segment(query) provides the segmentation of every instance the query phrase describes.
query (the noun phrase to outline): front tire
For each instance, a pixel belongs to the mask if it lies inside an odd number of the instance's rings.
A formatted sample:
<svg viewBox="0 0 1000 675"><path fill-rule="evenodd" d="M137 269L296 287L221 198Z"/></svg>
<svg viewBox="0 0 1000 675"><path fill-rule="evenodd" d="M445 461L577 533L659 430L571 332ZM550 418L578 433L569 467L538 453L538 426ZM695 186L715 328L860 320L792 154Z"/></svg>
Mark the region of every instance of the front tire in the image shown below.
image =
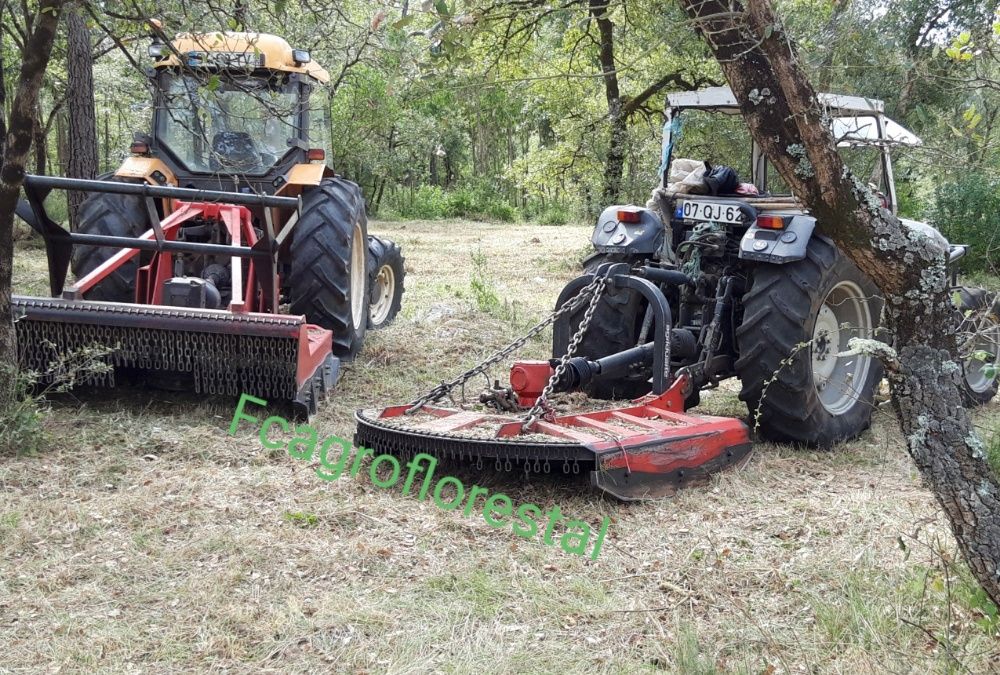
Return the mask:
<svg viewBox="0 0 1000 675"><path fill-rule="evenodd" d="M739 354L735 369L742 382L741 399L746 402L762 436L773 440L823 447L854 438L870 426L875 390L882 378L882 364L872 355L836 356L849 350L848 343L854 337L874 339L882 309L876 287L829 241L815 236L809 243L805 259L782 265L761 265L754 270L752 284L744 299L744 323L736 330Z"/></svg>
<svg viewBox="0 0 1000 675"><path fill-rule="evenodd" d="M367 268L367 218L360 188L352 182L338 178L327 178L303 195L300 217L292 234L290 272L288 278L291 314L305 314L308 321L333 331L333 353L341 358L352 359L362 347L367 328L369 299Z"/></svg>
<svg viewBox="0 0 1000 675"><path fill-rule="evenodd" d="M368 236L368 262L370 294L368 329L378 329L392 322L400 310L404 288L405 266L400 246L393 241L374 236Z"/></svg>
<svg viewBox="0 0 1000 675"><path fill-rule="evenodd" d="M1000 378L996 375L1000 367L1000 298L982 289L964 287L957 289L958 308L962 315L958 338L961 347L962 381L962 394L968 406L975 407L986 404L996 396L1000 387Z"/></svg>

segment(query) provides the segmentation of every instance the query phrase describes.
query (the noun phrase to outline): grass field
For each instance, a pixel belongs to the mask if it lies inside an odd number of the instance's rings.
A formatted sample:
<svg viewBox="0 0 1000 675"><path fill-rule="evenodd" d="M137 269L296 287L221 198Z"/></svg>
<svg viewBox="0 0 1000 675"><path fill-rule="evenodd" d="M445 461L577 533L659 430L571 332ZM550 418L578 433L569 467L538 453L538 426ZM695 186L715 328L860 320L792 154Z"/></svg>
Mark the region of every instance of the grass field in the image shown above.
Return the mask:
<svg viewBox="0 0 1000 675"><path fill-rule="evenodd" d="M52 401L41 452L0 459L0 669L13 671L330 671L350 673L470 672L616 672L739 673L982 672L1000 669L996 614L960 565L954 540L930 493L922 487L887 407L880 408L868 434L832 452L806 452L759 442L749 464L666 501L625 505L604 499L578 482L466 473L467 481L500 488L516 502L555 506L595 524L610 515L612 526L600 558L592 562L397 493L376 488L365 478L321 482L306 463L263 448L247 426L235 438L226 434L235 402L133 389L81 394ZM373 334L314 423L322 433L351 437L353 409L404 401L516 337L548 310L588 245L589 228L445 222L374 223L371 228L402 243L409 271L403 312L394 326ZM15 265L17 291L42 294L46 285L43 251L22 240ZM743 416L745 410L730 383L703 398L708 412ZM975 415L984 435L1000 427L1000 404L995 402ZM545 356L547 338L529 344L529 354Z"/></svg>

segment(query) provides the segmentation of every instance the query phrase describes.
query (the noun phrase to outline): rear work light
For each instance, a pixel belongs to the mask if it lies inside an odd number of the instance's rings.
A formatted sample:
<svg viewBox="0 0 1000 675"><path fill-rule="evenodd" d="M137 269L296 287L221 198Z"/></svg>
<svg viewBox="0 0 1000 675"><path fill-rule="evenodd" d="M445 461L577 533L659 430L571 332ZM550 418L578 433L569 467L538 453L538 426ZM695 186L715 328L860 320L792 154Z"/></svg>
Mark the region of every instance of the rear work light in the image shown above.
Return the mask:
<svg viewBox="0 0 1000 675"><path fill-rule="evenodd" d="M145 155L149 154L149 145L145 142L137 141L130 144L130 153L137 155Z"/></svg>
<svg viewBox="0 0 1000 675"><path fill-rule="evenodd" d="M325 149L320 148L307 149L307 159L310 161L321 161L325 160Z"/></svg>
<svg viewBox="0 0 1000 675"><path fill-rule="evenodd" d="M641 212L633 210L619 210L617 213L617 219L619 222L636 224L641 222Z"/></svg>
<svg viewBox="0 0 1000 675"><path fill-rule="evenodd" d="M758 227L766 229L776 230L783 229L785 226L784 220L781 216L767 215L758 216L756 223Z"/></svg>

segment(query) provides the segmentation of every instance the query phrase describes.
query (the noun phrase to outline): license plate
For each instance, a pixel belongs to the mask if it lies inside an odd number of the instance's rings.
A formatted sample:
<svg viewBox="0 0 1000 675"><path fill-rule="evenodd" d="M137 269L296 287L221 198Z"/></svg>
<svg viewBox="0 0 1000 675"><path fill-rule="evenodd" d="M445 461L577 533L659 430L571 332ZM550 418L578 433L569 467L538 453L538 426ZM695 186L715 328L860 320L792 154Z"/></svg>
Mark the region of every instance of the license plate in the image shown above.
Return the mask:
<svg viewBox="0 0 1000 675"><path fill-rule="evenodd" d="M687 220L721 223L739 225L743 223L743 217L739 206L734 204L700 201L680 201L677 206L676 217Z"/></svg>

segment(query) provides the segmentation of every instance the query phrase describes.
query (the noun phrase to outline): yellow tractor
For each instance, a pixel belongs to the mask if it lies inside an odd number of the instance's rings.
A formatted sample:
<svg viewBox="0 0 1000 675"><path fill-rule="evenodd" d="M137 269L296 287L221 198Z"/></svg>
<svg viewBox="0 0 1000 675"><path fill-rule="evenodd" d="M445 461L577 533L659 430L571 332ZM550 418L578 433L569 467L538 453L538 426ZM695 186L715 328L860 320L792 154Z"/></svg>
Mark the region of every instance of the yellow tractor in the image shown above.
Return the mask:
<svg viewBox="0 0 1000 675"><path fill-rule="evenodd" d="M362 346L367 329L389 323L399 310L405 273L400 249L394 242L368 235L365 203L360 187L327 167L321 133L329 127L322 103L310 106L310 95L329 82L329 74L304 51L271 34L228 33L181 34L169 44L155 39L150 46L155 97L151 133L136 133L130 155L116 171L95 181L29 175L24 186L27 202L19 211L46 239L53 299L18 298L26 365L40 370L55 353L96 343L119 346L109 358L117 371L178 371L194 378L195 390L235 394L244 392L295 400L315 410L315 390L333 386L340 359L353 357ZM69 233L48 218L43 201L52 188L85 191L75 232ZM64 289L67 265L72 267L77 283ZM289 341L265 345L277 332Z"/></svg>

